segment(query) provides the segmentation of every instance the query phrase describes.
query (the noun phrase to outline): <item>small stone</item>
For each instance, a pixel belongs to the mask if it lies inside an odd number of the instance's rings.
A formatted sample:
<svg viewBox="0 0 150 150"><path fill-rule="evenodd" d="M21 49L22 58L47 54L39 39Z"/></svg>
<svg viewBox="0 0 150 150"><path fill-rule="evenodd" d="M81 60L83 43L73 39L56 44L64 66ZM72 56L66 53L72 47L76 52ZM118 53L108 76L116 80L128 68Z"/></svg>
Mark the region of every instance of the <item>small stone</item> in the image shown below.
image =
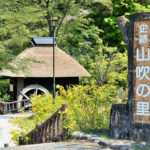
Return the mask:
<svg viewBox="0 0 150 150"><path fill-rule="evenodd" d="M5 149L7 147L9 147L9 145L10 144L6 143L4 145Z"/></svg>
<svg viewBox="0 0 150 150"><path fill-rule="evenodd" d="M114 150L121 150L121 148L125 145L117 145L113 144L109 147L112 148Z"/></svg>
<svg viewBox="0 0 150 150"><path fill-rule="evenodd" d="M84 134L84 133L81 132L79 135L79 138L82 139L82 138Z"/></svg>
<svg viewBox="0 0 150 150"><path fill-rule="evenodd" d="M139 144L134 144L134 146L143 150L145 150L145 146L141 144L137 143Z"/></svg>
<svg viewBox="0 0 150 150"><path fill-rule="evenodd" d="M84 140L88 140L87 135L85 134L83 134L82 139Z"/></svg>
<svg viewBox="0 0 150 150"><path fill-rule="evenodd" d="M86 136L87 140L91 140L91 139L93 135L89 134L84 135Z"/></svg>
<svg viewBox="0 0 150 150"><path fill-rule="evenodd" d="M82 132L78 131L74 131L72 134L72 136L75 136L75 139L81 139L84 134Z"/></svg>
<svg viewBox="0 0 150 150"><path fill-rule="evenodd" d="M100 141L100 139L96 139L95 138L94 143L99 143Z"/></svg>
<svg viewBox="0 0 150 150"><path fill-rule="evenodd" d="M101 138L97 137L92 137L90 141L95 143L99 143L101 140Z"/></svg>
<svg viewBox="0 0 150 150"><path fill-rule="evenodd" d="M76 136L80 134L82 132L80 131L75 131L71 134L74 136Z"/></svg>
<svg viewBox="0 0 150 150"><path fill-rule="evenodd" d="M94 140L102 140L98 137L91 137L91 141L94 142Z"/></svg>
<svg viewBox="0 0 150 150"><path fill-rule="evenodd" d="M105 146L109 146L110 144L110 143L106 141L101 139L98 143L100 145Z"/></svg>
<svg viewBox="0 0 150 150"><path fill-rule="evenodd" d="M127 146L122 146L121 145L120 150L132 150Z"/></svg>

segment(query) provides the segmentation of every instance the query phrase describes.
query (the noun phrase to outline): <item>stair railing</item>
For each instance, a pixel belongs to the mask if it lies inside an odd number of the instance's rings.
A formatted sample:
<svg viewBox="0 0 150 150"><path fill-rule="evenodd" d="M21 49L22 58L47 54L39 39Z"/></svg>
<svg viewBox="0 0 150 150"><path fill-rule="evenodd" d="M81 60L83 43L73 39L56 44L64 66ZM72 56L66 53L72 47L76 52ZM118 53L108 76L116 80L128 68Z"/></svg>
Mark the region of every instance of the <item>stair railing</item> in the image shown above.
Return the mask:
<svg viewBox="0 0 150 150"><path fill-rule="evenodd" d="M62 107L59 109L49 118L43 123L40 125L36 125L36 128L34 129L26 135L21 137L19 137L19 145L35 144L42 143L54 142L59 141L63 141L65 138L67 134L67 129L63 127L63 122L66 118L67 114L66 113L62 113L68 108L68 105L66 104L62 104ZM62 117L63 119L61 120L61 114L59 112L61 111L63 116Z"/></svg>
<svg viewBox="0 0 150 150"><path fill-rule="evenodd" d="M7 102L0 100L0 113L3 114L15 111L17 111L21 109L26 108L24 107L28 104L29 106L30 100L31 99L24 99L26 100L21 100L9 102ZM20 106L21 107L18 107L18 103Z"/></svg>

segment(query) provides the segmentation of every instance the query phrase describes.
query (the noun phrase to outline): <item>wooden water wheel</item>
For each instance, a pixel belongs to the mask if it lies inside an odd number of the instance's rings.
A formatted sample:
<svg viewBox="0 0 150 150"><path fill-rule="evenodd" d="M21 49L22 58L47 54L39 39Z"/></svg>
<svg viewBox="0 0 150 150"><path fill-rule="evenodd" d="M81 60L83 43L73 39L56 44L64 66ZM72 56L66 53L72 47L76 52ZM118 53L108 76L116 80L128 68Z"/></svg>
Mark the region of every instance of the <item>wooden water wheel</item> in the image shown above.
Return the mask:
<svg viewBox="0 0 150 150"><path fill-rule="evenodd" d="M18 100L29 99L30 99L30 96L34 94L34 96L36 96L40 94L43 94L48 95L49 93L49 92L46 88L42 86L37 84L36 86L36 84L32 84L32 85L27 86L23 88L20 92L19 97L18 95Z"/></svg>
<svg viewBox="0 0 150 150"><path fill-rule="evenodd" d="M49 93L49 91L44 87L40 85L36 84L32 84L30 85L25 87L20 91L18 92L20 93L18 97L18 100L23 100L30 99L30 98L33 94L35 97L40 94L41 96L43 94L48 95ZM20 108L25 107L23 108L27 108L31 107L31 103L27 102L26 104L22 103L21 105L21 103L17 106Z"/></svg>

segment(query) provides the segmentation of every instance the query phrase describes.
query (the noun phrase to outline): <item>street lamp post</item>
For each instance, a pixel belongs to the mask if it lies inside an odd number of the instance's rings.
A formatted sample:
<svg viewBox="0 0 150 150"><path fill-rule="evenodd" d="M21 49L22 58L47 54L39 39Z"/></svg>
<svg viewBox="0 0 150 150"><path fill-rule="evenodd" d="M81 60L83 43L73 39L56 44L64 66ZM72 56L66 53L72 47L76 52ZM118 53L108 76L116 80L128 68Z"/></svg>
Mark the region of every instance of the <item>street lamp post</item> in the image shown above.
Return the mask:
<svg viewBox="0 0 150 150"><path fill-rule="evenodd" d="M50 24L52 28L53 26L53 100L56 100L55 99L56 85L55 80L55 29L57 25L58 19L50 19ZM55 101L53 101L53 102L54 102Z"/></svg>

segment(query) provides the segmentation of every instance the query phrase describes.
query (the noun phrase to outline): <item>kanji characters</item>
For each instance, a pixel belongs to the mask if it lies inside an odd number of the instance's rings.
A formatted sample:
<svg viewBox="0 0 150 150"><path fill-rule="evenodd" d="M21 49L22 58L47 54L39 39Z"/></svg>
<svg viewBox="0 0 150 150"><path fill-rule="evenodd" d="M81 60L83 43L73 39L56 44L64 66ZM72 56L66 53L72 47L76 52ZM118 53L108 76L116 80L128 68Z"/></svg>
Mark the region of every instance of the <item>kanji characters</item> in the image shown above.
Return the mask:
<svg viewBox="0 0 150 150"><path fill-rule="evenodd" d="M142 97L147 97L150 93L150 89L148 85L146 84L141 84L137 87L136 92L137 96Z"/></svg>
<svg viewBox="0 0 150 150"><path fill-rule="evenodd" d="M148 25L144 24L141 24L140 27L140 33L147 33L148 31Z"/></svg>
<svg viewBox="0 0 150 150"><path fill-rule="evenodd" d="M136 115L145 116L150 116L150 110L149 105L150 105L148 101L144 101L147 100L144 98L148 98L148 97L150 94L150 85L146 82L150 80L150 66L148 64L150 63L144 63L147 61L149 62L150 60L150 48L148 46L148 30L148 25L144 23L141 23L139 27L139 41L138 41L139 43L137 48L135 48L136 52L136 60L138 65L136 67L136 78L141 81L143 82L139 83L141 82L137 82L138 84L136 88L137 101L136 102ZM143 79L144 81L144 82L142 81ZM144 65L145 64L147 65Z"/></svg>
<svg viewBox="0 0 150 150"><path fill-rule="evenodd" d="M141 44L149 42L148 41L147 35L139 35L139 43Z"/></svg>
<svg viewBox="0 0 150 150"><path fill-rule="evenodd" d="M141 48L141 49L137 48L137 61L150 61L150 49L148 47L146 51L144 47ZM140 59L140 50L142 49L142 55ZM145 57L145 55L147 52L147 57Z"/></svg>
<svg viewBox="0 0 150 150"><path fill-rule="evenodd" d="M136 77L140 79L141 81L144 77L148 80L150 80L150 77L149 79L148 75L150 71L150 67L148 66L140 66L142 67L138 66L136 68Z"/></svg>
<svg viewBox="0 0 150 150"><path fill-rule="evenodd" d="M137 111L136 115L146 116L150 116L149 111L149 102L137 102Z"/></svg>

